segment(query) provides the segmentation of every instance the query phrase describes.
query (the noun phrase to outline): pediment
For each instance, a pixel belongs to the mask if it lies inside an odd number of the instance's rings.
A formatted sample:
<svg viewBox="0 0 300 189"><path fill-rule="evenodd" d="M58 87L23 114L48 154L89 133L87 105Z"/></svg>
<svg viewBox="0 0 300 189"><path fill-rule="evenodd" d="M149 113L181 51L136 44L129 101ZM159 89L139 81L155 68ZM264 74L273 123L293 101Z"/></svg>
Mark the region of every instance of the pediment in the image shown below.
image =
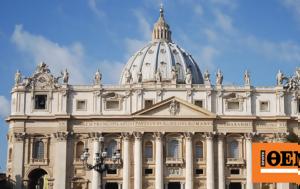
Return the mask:
<svg viewBox="0 0 300 189"><path fill-rule="evenodd" d="M153 105L149 108L143 109L132 114L133 116L138 117L160 117L175 118L173 117L180 118L180 117L187 118L191 117L194 118L215 118L216 116L215 114L188 102L179 98L175 97L172 97Z"/></svg>

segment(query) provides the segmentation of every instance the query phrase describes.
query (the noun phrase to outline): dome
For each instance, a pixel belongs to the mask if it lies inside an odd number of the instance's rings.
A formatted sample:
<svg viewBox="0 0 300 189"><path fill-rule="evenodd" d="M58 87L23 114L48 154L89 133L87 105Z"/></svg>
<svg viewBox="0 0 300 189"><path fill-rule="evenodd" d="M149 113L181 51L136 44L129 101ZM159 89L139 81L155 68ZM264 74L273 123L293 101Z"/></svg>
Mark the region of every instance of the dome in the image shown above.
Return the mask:
<svg viewBox="0 0 300 189"><path fill-rule="evenodd" d="M163 9L161 6L160 11L160 16L158 20L155 24L152 34L152 41L147 45L138 51L129 59L122 72L120 80L120 84L141 83L152 83L156 82L179 84L203 84L203 78L200 70L197 64L189 53L188 53L171 40L171 33L169 25L165 22Z"/></svg>

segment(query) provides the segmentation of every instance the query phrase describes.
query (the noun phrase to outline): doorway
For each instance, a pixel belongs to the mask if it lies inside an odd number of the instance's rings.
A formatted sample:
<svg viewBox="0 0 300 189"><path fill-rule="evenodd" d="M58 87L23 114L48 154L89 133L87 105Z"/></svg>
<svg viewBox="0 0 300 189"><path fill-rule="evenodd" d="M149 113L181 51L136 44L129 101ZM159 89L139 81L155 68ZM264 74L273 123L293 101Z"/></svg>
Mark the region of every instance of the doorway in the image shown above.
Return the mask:
<svg viewBox="0 0 300 189"><path fill-rule="evenodd" d="M168 189L181 189L181 187L180 182L169 182L168 185Z"/></svg>
<svg viewBox="0 0 300 189"><path fill-rule="evenodd" d="M118 183L112 183L114 182L110 183L106 183L105 185L105 189L118 189Z"/></svg>
<svg viewBox="0 0 300 189"><path fill-rule="evenodd" d="M237 182L238 183L230 183L229 185L229 189L242 189L242 187L241 183Z"/></svg>
<svg viewBox="0 0 300 189"><path fill-rule="evenodd" d="M28 176L29 178L29 182L28 189L43 189L44 187L44 176L48 175L47 174L47 172L45 170L41 169L35 169L31 171Z"/></svg>

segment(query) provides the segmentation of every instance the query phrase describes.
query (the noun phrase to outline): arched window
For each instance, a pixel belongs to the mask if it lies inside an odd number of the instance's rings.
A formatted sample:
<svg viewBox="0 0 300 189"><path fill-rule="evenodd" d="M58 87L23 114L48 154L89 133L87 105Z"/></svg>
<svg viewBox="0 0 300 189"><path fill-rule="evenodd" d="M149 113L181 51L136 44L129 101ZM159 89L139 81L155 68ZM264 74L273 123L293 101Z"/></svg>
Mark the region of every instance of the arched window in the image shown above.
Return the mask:
<svg viewBox="0 0 300 189"><path fill-rule="evenodd" d="M147 143L146 141L145 148L145 153L144 151L145 155L145 158L149 159L153 158L153 146L152 142L148 141Z"/></svg>
<svg viewBox="0 0 300 189"><path fill-rule="evenodd" d="M112 158L113 154L117 151L117 142L115 140L111 140L108 145L107 148L107 156L108 158Z"/></svg>
<svg viewBox="0 0 300 189"><path fill-rule="evenodd" d="M8 161L11 162L12 160L12 148L9 149L9 154Z"/></svg>
<svg viewBox="0 0 300 189"><path fill-rule="evenodd" d="M179 157L179 144L178 140L174 140L176 139L169 141L168 144L168 157L177 158Z"/></svg>
<svg viewBox="0 0 300 189"><path fill-rule="evenodd" d="M196 142L195 147L195 158L203 158L203 143L201 141L197 141L199 142Z"/></svg>
<svg viewBox="0 0 300 189"><path fill-rule="evenodd" d="M76 157L74 158L79 159L80 159L82 152L83 154L84 148L84 143L82 141L78 141L80 142L77 142L76 147Z"/></svg>
<svg viewBox="0 0 300 189"><path fill-rule="evenodd" d="M33 158L36 159L44 159L44 145L43 141L39 140L35 140L37 141L34 141L33 146Z"/></svg>
<svg viewBox="0 0 300 189"><path fill-rule="evenodd" d="M234 158L238 159L239 157L239 142L235 140L233 142L232 140L229 144L229 158Z"/></svg>

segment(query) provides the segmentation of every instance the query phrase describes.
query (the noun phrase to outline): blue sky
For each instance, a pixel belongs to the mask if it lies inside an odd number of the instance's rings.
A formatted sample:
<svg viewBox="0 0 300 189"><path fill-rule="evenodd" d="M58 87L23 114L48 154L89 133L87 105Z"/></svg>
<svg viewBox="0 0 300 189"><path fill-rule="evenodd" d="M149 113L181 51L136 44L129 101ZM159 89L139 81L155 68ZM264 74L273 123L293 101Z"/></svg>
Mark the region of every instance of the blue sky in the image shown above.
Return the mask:
<svg viewBox="0 0 300 189"><path fill-rule="evenodd" d="M7 127L4 119L9 113L10 92L14 81L14 74L18 68L25 75L29 76L40 61L45 61L56 74L65 68L70 71L71 83L90 83L97 68L102 71L104 83L118 83L119 73L129 57L151 39L151 29L159 14L159 6L162 0L125 1L107 0L53 0L49 1L31 0L22 1L12 0L0 0L0 74L1 78L0 93L0 171L5 171L6 153L6 139ZM300 0L253 0L249 1L237 0L163 0L166 19L171 27L173 41L193 55L202 70L208 69L214 79L215 72L219 68L223 71L225 83L241 85L244 70L249 69L251 76L252 84L256 86L270 86L275 84L275 76L279 68L287 75L292 75L296 67L300 65Z"/></svg>

